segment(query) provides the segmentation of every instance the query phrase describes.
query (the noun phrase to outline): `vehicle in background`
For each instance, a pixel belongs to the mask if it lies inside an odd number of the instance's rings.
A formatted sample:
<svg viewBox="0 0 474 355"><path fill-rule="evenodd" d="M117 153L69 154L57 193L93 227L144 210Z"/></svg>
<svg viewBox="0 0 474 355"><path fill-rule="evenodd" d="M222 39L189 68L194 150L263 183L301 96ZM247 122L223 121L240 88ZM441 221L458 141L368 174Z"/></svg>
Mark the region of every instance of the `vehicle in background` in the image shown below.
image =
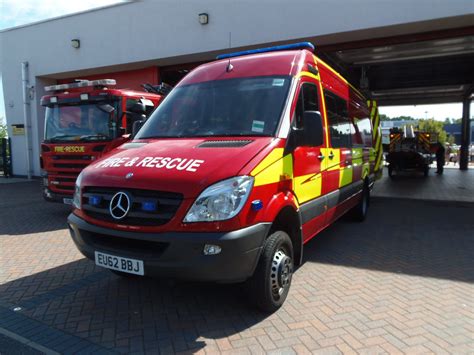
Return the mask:
<svg viewBox="0 0 474 355"><path fill-rule="evenodd" d="M248 51L219 56L217 61L199 66L183 79L150 117L132 141L117 148L107 156L87 167L77 179L72 213L68 219L71 235L78 249L88 258L122 276L161 276L225 283L246 282L251 300L263 311L274 311L282 305L288 294L295 266L302 264L303 246L325 228L349 211L360 222L367 214L371 189L381 169L382 153L377 108L374 101L369 101L334 70L313 54L314 46L308 42Z"/></svg>
<svg viewBox="0 0 474 355"><path fill-rule="evenodd" d="M413 126L404 126L403 131L397 128L390 131L390 142L386 159L388 166L388 171L389 177L393 178L394 176L403 172L422 172L425 177L429 174L430 165L434 160L434 146L437 141L437 135L430 132L415 131Z"/></svg>
<svg viewBox="0 0 474 355"><path fill-rule="evenodd" d="M51 94L41 97L41 103L46 109L44 139L41 145L40 165L42 170L42 184L43 196L47 201L62 202L71 205L75 181L82 169L114 148L129 140L134 122L142 120L154 111L163 98L163 94L112 88L116 83L113 79L92 80L80 80L73 83L56 85L45 87ZM149 85L157 90L160 88Z"/></svg>

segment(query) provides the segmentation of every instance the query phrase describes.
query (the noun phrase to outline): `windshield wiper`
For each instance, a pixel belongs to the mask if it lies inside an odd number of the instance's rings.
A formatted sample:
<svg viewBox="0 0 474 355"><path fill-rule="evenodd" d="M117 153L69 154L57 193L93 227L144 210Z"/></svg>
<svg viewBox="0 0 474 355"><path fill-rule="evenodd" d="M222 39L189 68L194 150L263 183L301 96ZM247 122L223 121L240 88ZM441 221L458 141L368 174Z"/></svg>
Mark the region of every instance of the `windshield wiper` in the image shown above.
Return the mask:
<svg viewBox="0 0 474 355"><path fill-rule="evenodd" d="M99 133L98 134L84 135L80 136L80 139L83 140L101 139L108 139L110 138L106 135Z"/></svg>
<svg viewBox="0 0 474 355"><path fill-rule="evenodd" d="M75 135L60 135L62 136L57 136L50 138L49 137L49 141L54 142L66 141L70 141L73 139L64 139L67 138L76 138L79 136Z"/></svg>

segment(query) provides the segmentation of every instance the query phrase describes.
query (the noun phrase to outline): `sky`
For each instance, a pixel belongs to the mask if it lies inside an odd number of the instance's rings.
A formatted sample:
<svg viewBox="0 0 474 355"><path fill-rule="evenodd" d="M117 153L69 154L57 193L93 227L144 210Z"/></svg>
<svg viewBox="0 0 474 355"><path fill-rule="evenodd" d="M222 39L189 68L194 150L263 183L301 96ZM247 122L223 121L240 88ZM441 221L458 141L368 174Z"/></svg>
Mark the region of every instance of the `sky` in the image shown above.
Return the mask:
<svg viewBox="0 0 474 355"><path fill-rule="evenodd" d="M447 118L462 118L462 103L454 103L450 104L445 104L423 105L399 106L388 106L379 108L379 113L384 114L392 118L402 116L410 116L418 119L433 118L436 120L443 121Z"/></svg>
<svg viewBox="0 0 474 355"><path fill-rule="evenodd" d="M120 2L125 0L29 0L0 0L0 30L26 24L93 8L109 5ZM416 118L432 118L443 121L446 117L453 118L461 118L462 114L462 104L427 105L380 107L379 112L390 117L409 116ZM1 72L0 74L0 118L5 117L5 111L3 93L3 87L1 84Z"/></svg>
<svg viewBox="0 0 474 355"><path fill-rule="evenodd" d="M116 0L28 0L0 0L0 30L22 25L68 14L83 11L90 9L109 5L124 1ZM5 116L5 111L2 81L0 72L0 119Z"/></svg>

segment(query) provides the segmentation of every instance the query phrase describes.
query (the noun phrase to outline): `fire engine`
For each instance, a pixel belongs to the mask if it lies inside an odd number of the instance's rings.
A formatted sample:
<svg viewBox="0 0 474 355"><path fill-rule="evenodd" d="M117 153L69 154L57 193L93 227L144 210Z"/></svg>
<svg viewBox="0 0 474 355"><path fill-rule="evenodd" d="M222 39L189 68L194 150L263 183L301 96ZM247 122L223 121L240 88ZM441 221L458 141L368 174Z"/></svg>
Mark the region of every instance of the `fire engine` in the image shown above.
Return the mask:
<svg viewBox="0 0 474 355"><path fill-rule="evenodd" d="M282 305L289 291L295 266L302 263L304 245L348 211L361 222L368 212L370 192L381 167L382 152L376 103L367 100L338 73L313 54L314 46L309 42L221 55L216 61L199 66L184 77L146 122L132 141L123 145L86 168L77 178L72 211L68 218L72 238L79 250L98 265L122 276L162 276L223 283L246 282L251 300L262 310L273 312Z"/></svg>
<svg viewBox="0 0 474 355"><path fill-rule="evenodd" d="M422 172L425 177L428 176L431 163L433 162L434 145L437 141L437 136L435 133L419 131L415 131L413 126L406 126L402 129L392 129L390 133L390 142L388 148L388 153L386 159L388 166L388 172L390 179L402 172Z"/></svg>
<svg viewBox="0 0 474 355"><path fill-rule="evenodd" d="M112 79L91 80L80 80L73 83L49 86L44 90L52 93L42 97L41 104L46 107L44 140L41 145L40 167L43 171L42 186L44 198L49 201L71 204L75 181L80 172L89 164L111 150L127 141L132 130L133 123L143 119L142 115L149 115L161 101L163 95L158 88L148 84L148 91L155 89L155 93L134 91L125 89L110 89L116 82Z"/></svg>

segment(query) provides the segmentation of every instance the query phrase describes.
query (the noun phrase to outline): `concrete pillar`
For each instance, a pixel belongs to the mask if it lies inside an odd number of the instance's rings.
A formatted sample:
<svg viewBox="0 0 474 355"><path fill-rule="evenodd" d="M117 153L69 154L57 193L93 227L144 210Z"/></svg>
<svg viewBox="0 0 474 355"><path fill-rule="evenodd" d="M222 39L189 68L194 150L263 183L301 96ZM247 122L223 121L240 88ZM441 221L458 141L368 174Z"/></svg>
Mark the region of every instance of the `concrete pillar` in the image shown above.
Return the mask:
<svg viewBox="0 0 474 355"><path fill-rule="evenodd" d="M463 100L463 112L461 128L461 137L460 160L460 170L467 170L469 161L469 147L471 140L471 130L470 109L472 89L471 88Z"/></svg>

